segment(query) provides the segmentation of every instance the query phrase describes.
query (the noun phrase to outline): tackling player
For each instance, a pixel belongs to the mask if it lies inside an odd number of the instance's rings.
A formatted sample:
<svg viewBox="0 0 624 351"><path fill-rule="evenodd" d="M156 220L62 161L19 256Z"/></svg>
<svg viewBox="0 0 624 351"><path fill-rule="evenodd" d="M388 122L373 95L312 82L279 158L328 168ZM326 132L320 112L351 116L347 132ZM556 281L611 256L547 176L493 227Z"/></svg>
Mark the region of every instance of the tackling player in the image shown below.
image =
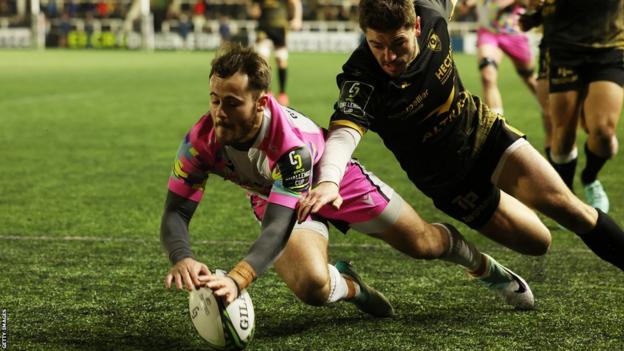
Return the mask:
<svg viewBox="0 0 624 351"><path fill-rule="evenodd" d="M447 21L452 12L454 1L361 0L359 21L366 39L352 54L337 77L340 94L331 118L329 136L320 164L318 185L301 200L299 211L300 220L330 202L336 205L340 202L339 189L343 171L362 135L369 129L378 133L386 145L394 154L412 182L444 212L470 226L495 241L523 254L542 255L546 253L551 243L550 232L531 208L536 209L578 235L595 254L619 268L624 270L624 232L607 214L580 201L568 188L550 165L525 139L522 134L507 124L501 115L494 113L478 98L465 89L454 64Z"/></svg>
<svg viewBox="0 0 624 351"><path fill-rule="evenodd" d="M316 165L324 151L325 131L302 114L280 105L267 93L271 73L266 61L253 51L236 46L213 59L210 77L211 110L195 124L182 142L169 182L169 190L162 219L161 240L173 266L165 279L165 285L188 289L205 284L229 302L273 264L278 274L299 299L311 305L321 305L342 300L350 301L363 311L379 317L393 315L392 306L381 293L366 285L348 263L340 261L334 265L328 265L328 221L344 232L351 228L381 239L402 252L416 258L429 259L438 258L464 266L469 272L515 307L523 309L533 308L534 300L530 288L523 279L480 251L449 224L428 224L395 192L353 160L347 162L340 192L344 202L340 210L325 205L318 213L296 224L295 207L301 195L307 191L316 175ZM188 225L202 197L206 180L211 173L236 183L250 192L251 207L262 226L261 233L244 258L224 277L211 276L206 265L194 259L189 243Z"/></svg>

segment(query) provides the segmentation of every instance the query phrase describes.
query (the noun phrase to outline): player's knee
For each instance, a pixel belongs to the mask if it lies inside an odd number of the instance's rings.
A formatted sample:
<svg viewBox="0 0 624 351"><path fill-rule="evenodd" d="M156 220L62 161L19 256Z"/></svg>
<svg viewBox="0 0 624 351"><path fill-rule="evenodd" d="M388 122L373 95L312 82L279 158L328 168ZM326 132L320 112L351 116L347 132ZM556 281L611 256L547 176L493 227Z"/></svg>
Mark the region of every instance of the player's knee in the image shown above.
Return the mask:
<svg viewBox="0 0 624 351"><path fill-rule="evenodd" d="M540 234L538 238L534 240L526 246L526 250L525 254L536 256L541 256L546 254L551 246L552 240L550 232L547 228L546 231Z"/></svg>
<svg viewBox="0 0 624 351"><path fill-rule="evenodd" d="M498 66L495 60L491 58L485 57L479 61L478 66L481 74L481 78L482 84L486 86L496 84L497 74L497 70Z"/></svg>
<svg viewBox="0 0 624 351"><path fill-rule="evenodd" d="M492 69L497 70L498 66L497 62L493 58L487 57L485 57L480 60L478 65L479 69L479 70L483 70L484 68L489 67L494 68Z"/></svg>
<svg viewBox="0 0 624 351"><path fill-rule="evenodd" d="M491 87L495 87L497 84L497 72L493 70L482 70L481 73L481 81L482 85L486 88Z"/></svg>
<svg viewBox="0 0 624 351"><path fill-rule="evenodd" d="M266 60L268 61L270 57L271 53L271 48L270 44L265 41L260 41L262 42L257 43L255 47L256 52Z"/></svg>
<svg viewBox="0 0 624 351"><path fill-rule="evenodd" d="M603 126L594 129L590 131L590 136L600 147L602 156L607 158L611 158L617 153L619 145L615 131L615 127L611 126Z"/></svg>
<svg viewBox="0 0 624 351"><path fill-rule="evenodd" d="M296 296L303 302L309 305L316 306L324 305L327 301L329 293L329 277L321 274L314 274L309 276L298 284L294 291Z"/></svg>
<svg viewBox="0 0 624 351"><path fill-rule="evenodd" d="M275 52L275 56L279 63L280 62L287 63L289 54L286 47L279 47L281 48L276 48Z"/></svg>
<svg viewBox="0 0 624 351"><path fill-rule="evenodd" d="M530 79L534 75L535 71L534 68L517 68L516 70L519 76L526 80Z"/></svg>

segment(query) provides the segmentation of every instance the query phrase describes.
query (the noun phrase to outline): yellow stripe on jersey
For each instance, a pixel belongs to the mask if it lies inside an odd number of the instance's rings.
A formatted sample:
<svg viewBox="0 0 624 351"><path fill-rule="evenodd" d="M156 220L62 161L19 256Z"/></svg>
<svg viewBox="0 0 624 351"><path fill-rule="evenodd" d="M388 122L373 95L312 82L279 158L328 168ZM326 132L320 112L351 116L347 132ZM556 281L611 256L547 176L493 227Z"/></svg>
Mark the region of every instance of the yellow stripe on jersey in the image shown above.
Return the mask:
<svg viewBox="0 0 624 351"><path fill-rule="evenodd" d="M188 173L187 173L182 170L183 166L183 164L181 160L176 160L174 167L174 172L177 178L186 178L188 177Z"/></svg>
<svg viewBox="0 0 624 351"><path fill-rule="evenodd" d="M509 124L505 122L505 126L514 133L518 135L520 137L524 137L525 135L526 134L522 132Z"/></svg>
<svg viewBox="0 0 624 351"><path fill-rule="evenodd" d="M197 150L192 147L190 147L189 151L192 156L195 157L199 154Z"/></svg>
<svg viewBox="0 0 624 351"><path fill-rule="evenodd" d="M359 125L358 124L348 120L335 120L330 122L330 129L333 127L341 127L339 126L348 127L354 129L360 133L360 135L364 135L365 134L367 130L363 127Z"/></svg>
<svg viewBox="0 0 624 351"><path fill-rule="evenodd" d="M424 119L426 119L434 115L435 115L449 111L454 97L455 87L453 87L453 88L447 99L445 103L441 105L426 116Z"/></svg>

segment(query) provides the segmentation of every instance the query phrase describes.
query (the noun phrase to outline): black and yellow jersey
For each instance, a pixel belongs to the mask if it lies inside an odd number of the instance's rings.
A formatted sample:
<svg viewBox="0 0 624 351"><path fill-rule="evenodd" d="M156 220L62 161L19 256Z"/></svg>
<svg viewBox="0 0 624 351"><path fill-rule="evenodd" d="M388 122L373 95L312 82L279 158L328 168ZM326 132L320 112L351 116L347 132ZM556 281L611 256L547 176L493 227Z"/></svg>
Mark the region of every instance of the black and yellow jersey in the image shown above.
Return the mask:
<svg viewBox="0 0 624 351"><path fill-rule="evenodd" d="M288 0L252 0L260 6L261 10L261 14L258 23L261 28L288 28Z"/></svg>
<svg viewBox="0 0 624 351"><path fill-rule="evenodd" d="M564 48L568 49L576 47L581 48L624 48L624 0L602 0L598 1L576 0L545 0L542 10L544 25L544 35L552 49Z"/></svg>
<svg viewBox="0 0 624 351"><path fill-rule="evenodd" d="M417 39L420 52L404 73L394 79L388 76L377 63L366 42L362 42L343 66L343 72L337 76L337 83L340 88L340 95L331 118L331 125L346 125L364 132L369 129L379 134L388 148L392 151L412 181L427 195L439 188L458 182L471 169L490 130L498 116L489 112L479 99L465 90L455 66L447 21L452 11L453 2L443 0L435 1L415 0L417 14L421 19L421 34Z"/></svg>

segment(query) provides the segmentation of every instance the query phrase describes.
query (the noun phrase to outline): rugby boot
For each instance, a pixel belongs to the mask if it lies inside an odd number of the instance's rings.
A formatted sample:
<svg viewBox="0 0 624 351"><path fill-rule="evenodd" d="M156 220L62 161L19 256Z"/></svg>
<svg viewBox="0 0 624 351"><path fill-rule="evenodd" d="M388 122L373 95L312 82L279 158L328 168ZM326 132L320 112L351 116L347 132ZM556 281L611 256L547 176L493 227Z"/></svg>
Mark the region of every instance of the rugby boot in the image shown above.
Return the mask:
<svg viewBox="0 0 624 351"><path fill-rule="evenodd" d="M596 180L588 184L584 185L584 190L586 198L588 204L595 208L599 209L606 214L609 210L609 200L607 195L600 181Z"/></svg>
<svg viewBox="0 0 624 351"><path fill-rule="evenodd" d="M482 276L478 277L479 281L486 285L489 289L494 291L504 299L506 303L518 309L525 310L529 310L534 308L534 297L530 288L524 279L498 262L488 255L483 254L487 265L485 272Z"/></svg>
<svg viewBox="0 0 624 351"><path fill-rule="evenodd" d="M375 289L367 285L355 271L350 263L343 261L337 261L335 266L339 272L359 285L360 289L360 293L353 298L347 301L354 303L360 310L376 317L389 317L394 315L393 307L383 294Z"/></svg>

